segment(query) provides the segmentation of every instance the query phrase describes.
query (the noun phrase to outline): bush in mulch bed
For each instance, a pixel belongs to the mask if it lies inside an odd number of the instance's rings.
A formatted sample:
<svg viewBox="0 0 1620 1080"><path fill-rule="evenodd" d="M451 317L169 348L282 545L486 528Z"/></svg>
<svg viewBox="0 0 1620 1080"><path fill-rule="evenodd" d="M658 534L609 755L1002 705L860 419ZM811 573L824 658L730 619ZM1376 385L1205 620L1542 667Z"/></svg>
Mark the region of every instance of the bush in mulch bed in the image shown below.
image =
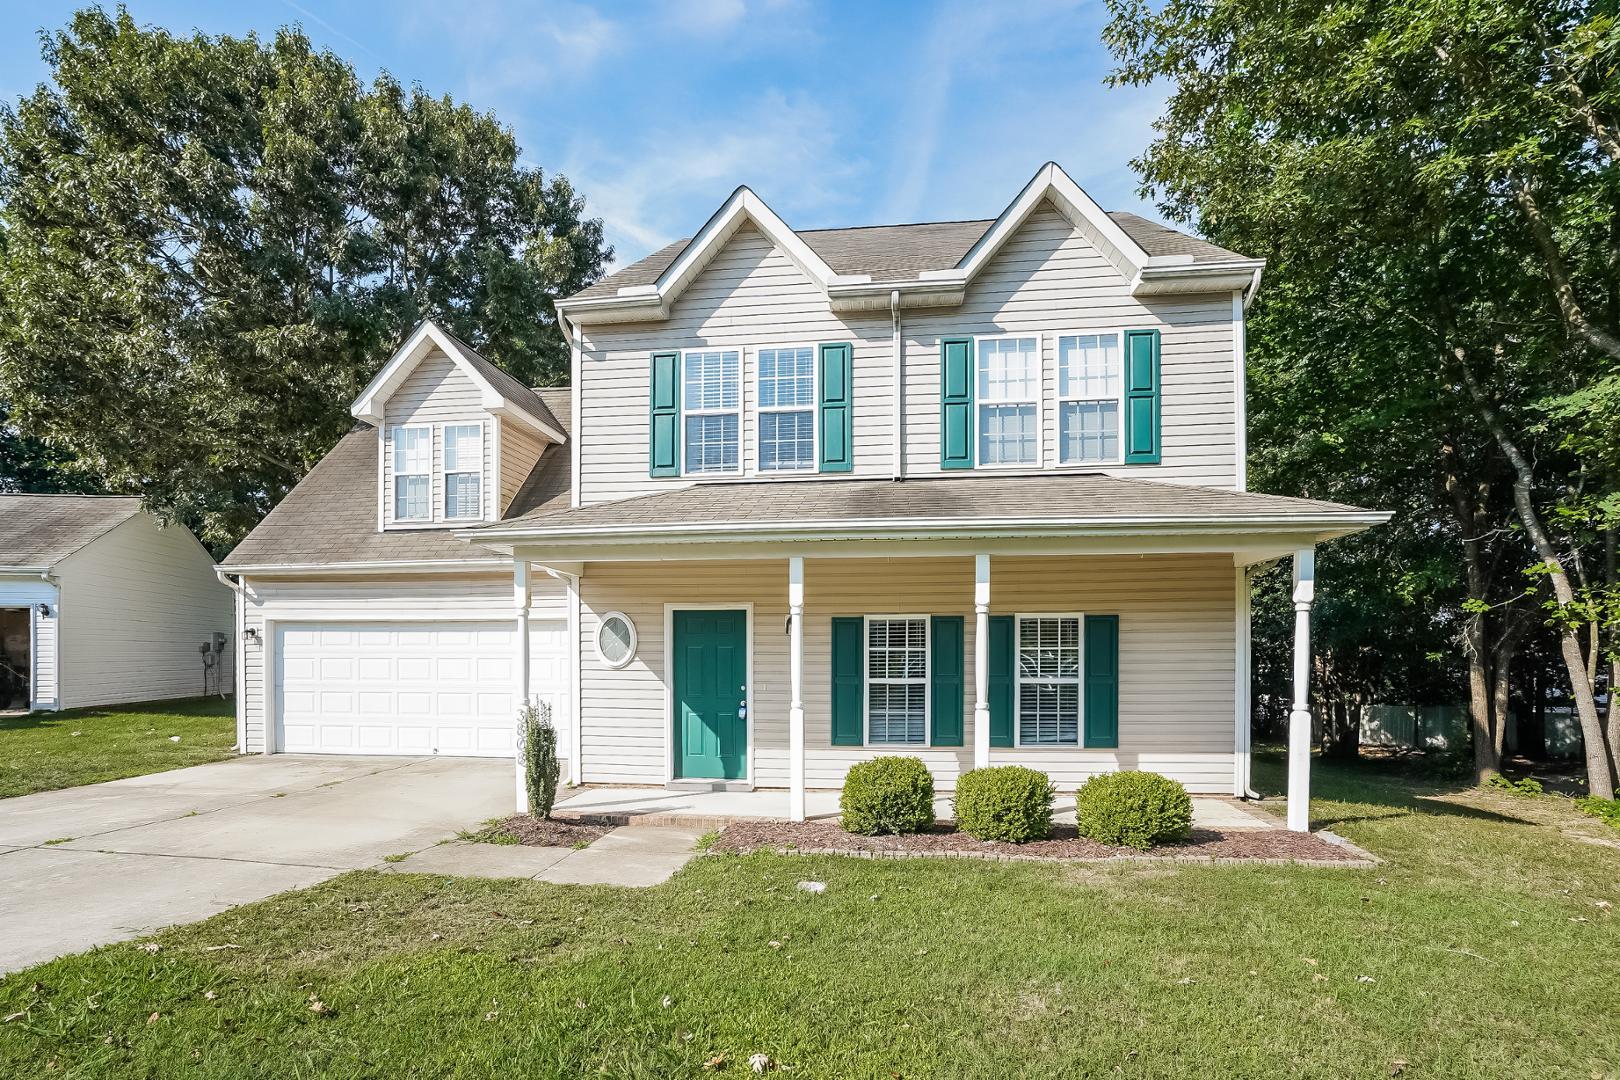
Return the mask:
<svg viewBox="0 0 1620 1080"><path fill-rule="evenodd" d="M1024 843L1047 838L1051 832L1054 787L1046 773L1022 766L1010 765L970 769L958 778L953 805L959 829L977 839Z"/></svg>
<svg viewBox="0 0 1620 1080"><path fill-rule="evenodd" d="M1191 827L1192 809L1190 797L1181 784L1156 773L1141 771L1122 771L1097 775L1088 780L1076 793L1076 815L1079 834L1101 843L1143 850L1186 837Z"/></svg>
<svg viewBox="0 0 1620 1080"><path fill-rule="evenodd" d="M1310 834L1265 829L1221 831L1195 828L1184 840L1143 851L1134 848L1104 844L1078 835L1074 826L1054 825L1050 838L1019 844L978 840L947 825L936 825L920 833L907 835L867 836L848 833L832 821L790 822L760 821L729 824L709 848L711 852L733 854L772 851L782 853L968 857L1050 861L1134 858L1181 860L1244 860L1330 862L1365 865L1362 855Z"/></svg>
<svg viewBox="0 0 1620 1080"><path fill-rule="evenodd" d="M610 826L555 819L546 819L524 814L485 822L482 829L459 833L457 839L469 842L546 847L567 847L582 848L611 830Z"/></svg>
<svg viewBox="0 0 1620 1080"><path fill-rule="evenodd" d="M909 756L883 756L851 766L846 775L840 802L842 827L850 832L869 835L915 833L934 824L934 789L932 776L922 759Z"/></svg>

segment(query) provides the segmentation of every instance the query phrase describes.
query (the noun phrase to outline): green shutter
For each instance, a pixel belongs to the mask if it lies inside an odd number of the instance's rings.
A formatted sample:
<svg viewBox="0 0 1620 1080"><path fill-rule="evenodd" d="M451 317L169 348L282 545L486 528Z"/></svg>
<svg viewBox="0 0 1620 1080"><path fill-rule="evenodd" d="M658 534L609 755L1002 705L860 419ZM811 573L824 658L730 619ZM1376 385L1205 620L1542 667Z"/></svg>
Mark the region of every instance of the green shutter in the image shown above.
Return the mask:
<svg viewBox="0 0 1620 1080"><path fill-rule="evenodd" d="M1118 746L1118 688L1119 680L1118 615L1089 615L1085 617L1084 696L1084 746L1088 748L1112 748Z"/></svg>
<svg viewBox="0 0 1620 1080"><path fill-rule="evenodd" d="M681 470L679 453L680 395L679 354L675 352L654 353L651 360L650 389L651 410L650 419L649 471L653 477L678 476Z"/></svg>
<svg viewBox="0 0 1620 1080"><path fill-rule="evenodd" d="M964 616L933 616L931 620L930 651L930 686L931 746L963 746L964 724Z"/></svg>
<svg viewBox="0 0 1620 1080"><path fill-rule="evenodd" d="M832 685L831 740L834 745L863 745L864 691L864 620L860 617L836 617L831 620Z"/></svg>
<svg viewBox="0 0 1620 1080"><path fill-rule="evenodd" d="M849 343L823 344L819 348L819 446L818 470L824 473L852 471L852 347Z"/></svg>
<svg viewBox="0 0 1620 1080"><path fill-rule="evenodd" d="M1158 330L1133 330L1125 333L1125 447L1124 462L1129 463L1159 463L1161 451L1160 428L1160 335Z"/></svg>
<svg viewBox="0 0 1620 1080"><path fill-rule="evenodd" d="M973 412L973 344L971 338L949 338L941 340L941 468L946 469L971 469L974 463Z"/></svg>
<svg viewBox="0 0 1620 1080"><path fill-rule="evenodd" d="M1014 617L1009 615L989 616L988 653L988 700L990 720L990 746L995 747L1014 747L1013 719L1014 685Z"/></svg>

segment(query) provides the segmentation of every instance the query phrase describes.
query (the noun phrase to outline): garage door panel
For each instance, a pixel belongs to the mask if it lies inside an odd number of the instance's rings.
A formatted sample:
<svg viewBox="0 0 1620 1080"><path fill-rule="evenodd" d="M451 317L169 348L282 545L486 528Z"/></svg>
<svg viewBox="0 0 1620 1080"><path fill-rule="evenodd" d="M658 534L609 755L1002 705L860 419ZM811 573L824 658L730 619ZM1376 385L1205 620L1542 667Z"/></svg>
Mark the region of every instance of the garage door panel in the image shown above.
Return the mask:
<svg viewBox="0 0 1620 1080"><path fill-rule="evenodd" d="M291 625L277 628L277 748L287 752L371 754L506 756L512 754L515 696L509 687L514 669L511 628L497 624L402 623L355 625Z"/></svg>

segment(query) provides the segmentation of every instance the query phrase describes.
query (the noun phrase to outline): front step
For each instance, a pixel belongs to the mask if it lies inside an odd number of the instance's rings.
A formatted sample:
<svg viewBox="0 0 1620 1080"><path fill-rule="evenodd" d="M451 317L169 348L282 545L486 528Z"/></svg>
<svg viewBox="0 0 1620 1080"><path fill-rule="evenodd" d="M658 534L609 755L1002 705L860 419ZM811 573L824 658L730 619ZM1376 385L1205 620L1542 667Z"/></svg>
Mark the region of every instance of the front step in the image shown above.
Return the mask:
<svg viewBox="0 0 1620 1080"><path fill-rule="evenodd" d="M742 781L685 779L669 781L663 787L668 791L686 793L726 792L745 792L753 790L752 785Z"/></svg>

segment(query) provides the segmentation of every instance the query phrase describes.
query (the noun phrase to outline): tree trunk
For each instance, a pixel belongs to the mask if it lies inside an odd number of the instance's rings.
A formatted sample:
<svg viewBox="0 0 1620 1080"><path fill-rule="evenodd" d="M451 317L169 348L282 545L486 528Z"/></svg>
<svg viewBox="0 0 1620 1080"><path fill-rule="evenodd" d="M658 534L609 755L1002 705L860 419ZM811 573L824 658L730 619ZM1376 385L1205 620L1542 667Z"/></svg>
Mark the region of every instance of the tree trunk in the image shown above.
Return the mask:
<svg viewBox="0 0 1620 1080"><path fill-rule="evenodd" d="M1514 470L1513 499L1523 527L1552 582L1558 608L1564 612L1576 602L1569 577L1540 520L1533 501L1533 470L1475 380L1465 350L1459 347L1454 350L1461 365L1466 385L1491 433ZM1588 678L1582 647L1576 629L1566 621L1558 629L1560 650L1567 669L1583 736L1590 794L1611 800L1614 796L1613 772L1608 744Z"/></svg>
<svg viewBox="0 0 1620 1080"><path fill-rule="evenodd" d="M1519 612L1514 617L1505 619L1505 625L1492 652L1493 673L1491 703L1493 728L1493 747L1498 769L1503 755L1509 708L1512 664L1524 637L1530 629L1532 619L1527 613Z"/></svg>
<svg viewBox="0 0 1620 1080"><path fill-rule="evenodd" d="M1483 612L1469 612L1464 620L1463 645L1468 668L1469 716L1474 763L1474 783L1482 784L1499 769L1499 755L1495 751L1496 741L1493 730L1488 666L1489 660L1487 615ZM1455 444L1448 437L1442 445L1441 460L1444 482L1459 526L1467 595L1467 599L1486 604L1489 584L1479 533L1479 516L1477 504L1464 485Z"/></svg>
<svg viewBox="0 0 1620 1080"><path fill-rule="evenodd" d="M1519 177L1514 184L1515 195L1533 240L1542 257L1544 267L1562 316L1572 334L1613 359L1620 360L1620 339L1588 318L1575 292L1573 281L1568 272L1564 256L1550 224L1545 218L1528 180Z"/></svg>
<svg viewBox="0 0 1620 1080"><path fill-rule="evenodd" d="M1610 647L1613 657L1610 665L1607 690L1608 703L1605 715L1604 735L1609 749L1611 766L1617 778L1620 778L1620 713L1616 713L1620 706L1620 643L1611 638ZM1620 576L1620 554L1616 527L1611 525L1604 533L1605 584L1612 593L1615 589Z"/></svg>

